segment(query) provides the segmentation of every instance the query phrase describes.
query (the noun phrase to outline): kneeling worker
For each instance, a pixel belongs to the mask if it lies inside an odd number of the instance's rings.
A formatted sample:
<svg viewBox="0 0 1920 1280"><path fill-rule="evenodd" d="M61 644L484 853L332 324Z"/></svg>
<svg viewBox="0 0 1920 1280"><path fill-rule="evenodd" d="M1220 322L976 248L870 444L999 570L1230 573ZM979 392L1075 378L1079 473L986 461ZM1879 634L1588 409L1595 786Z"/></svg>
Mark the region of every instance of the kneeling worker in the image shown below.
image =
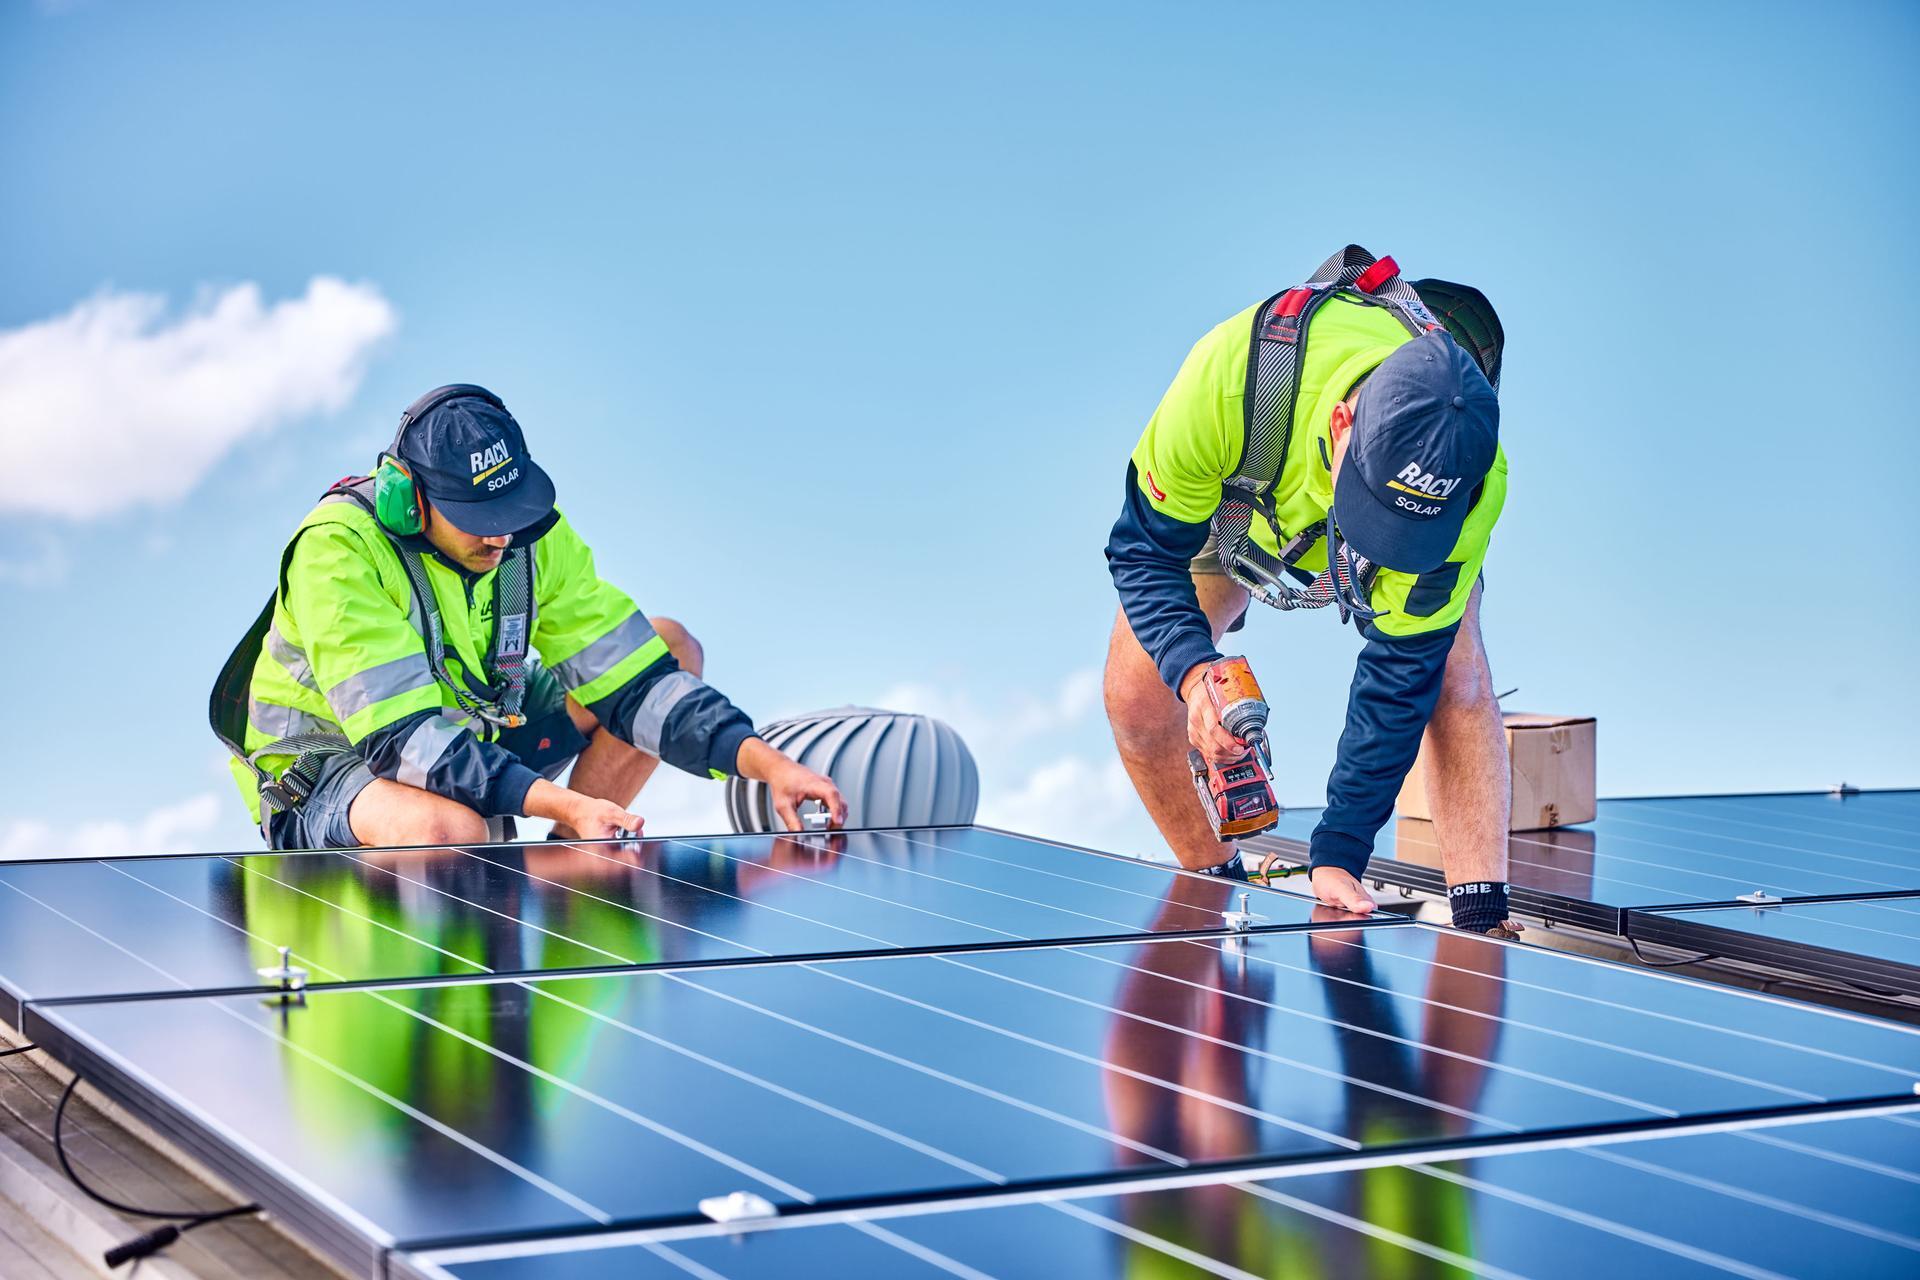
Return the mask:
<svg viewBox="0 0 1920 1280"><path fill-rule="evenodd" d="M1434 755L1428 786L1456 926L1512 936L1507 903L1508 754L1479 627L1479 573L1506 492L1507 468L1498 440L1499 321L1478 291L1439 281L1402 282L1394 262L1349 245L1304 285L1283 292L1219 325L1193 348L1135 448L1107 554L1120 601L1106 669L1106 705L1123 761L1161 832L1184 867L1245 878L1237 851L1216 839L1186 763L1188 744L1218 765L1236 761L1248 748L1225 729L1199 681L1218 658L1222 634L1241 627L1250 598L1286 610L1336 605L1364 634L1324 813L1310 839L1311 883L1320 901L1364 913L1375 906L1359 879L1425 734ZM1276 719L1289 714L1284 690L1268 688Z"/></svg>
<svg viewBox="0 0 1920 1280"><path fill-rule="evenodd" d="M516 814L551 819L560 838L614 838L642 827L629 805L660 759L697 775L744 775L767 783L776 812L796 830L800 803L817 800L837 827L847 810L834 784L756 738L750 719L701 678L700 648L678 623L643 615L628 596L596 575L591 551L554 506L554 485L530 457L520 426L492 392L463 384L438 388L410 406L373 476L335 484L296 529L281 556L278 589L222 672L211 706L215 731L234 755L234 774L269 846L282 849L475 843L502 836ZM570 785L554 783L571 761Z"/></svg>

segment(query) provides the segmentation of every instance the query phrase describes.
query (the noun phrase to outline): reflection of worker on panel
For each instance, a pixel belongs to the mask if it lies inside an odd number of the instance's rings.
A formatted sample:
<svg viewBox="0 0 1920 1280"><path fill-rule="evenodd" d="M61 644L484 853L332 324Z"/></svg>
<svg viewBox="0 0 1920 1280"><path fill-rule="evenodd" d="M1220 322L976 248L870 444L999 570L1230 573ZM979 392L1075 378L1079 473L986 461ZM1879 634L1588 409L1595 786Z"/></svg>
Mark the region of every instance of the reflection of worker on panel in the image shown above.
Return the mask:
<svg viewBox="0 0 1920 1280"><path fill-rule="evenodd" d="M650 963L681 958L677 950L691 936L731 936L730 922L757 898L831 870L844 849L845 836L823 834L802 839L774 837L756 859L693 841L648 841L639 845L533 844L470 851L451 849L384 851L376 858L284 859L258 870L228 861L217 870L229 886L218 898L233 925L235 946L250 946L257 963L273 955L268 939L324 939L323 946L301 942L302 962L314 966L314 981L337 981L344 974L388 973L404 968L407 951L451 974Z"/></svg>
<svg viewBox="0 0 1920 1280"><path fill-rule="evenodd" d="M1503 1003L1504 950L1454 933L1439 937L1428 986L1421 997L1407 996L1376 980L1365 929L1317 931L1303 939L1324 1014L1275 1005L1276 985L1301 986L1306 974L1290 961L1299 949L1234 948L1209 941L1154 944L1133 949L1115 1001L1120 1010L1107 1044L1106 1093L1112 1129L1128 1138L1200 1164L1297 1149L1299 1136L1250 1113L1277 1115L1375 1147L1456 1136L1470 1129L1496 1049ZM1224 1183L1127 1197L1131 1225L1257 1274L1372 1274L1368 1240L1327 1223L1302 1240L1298 1216ZM1464 1190L1410 1169L1385 1167L1342 1174L1346 1212L1471 1254ZM1179 876L1163 910L1162 923L1178 908L1219 909L1225 885ZM1330 1037L1336 1078L1290 1066L1286 1059L1308 1060ZM1122 1148L1116 1158L1138 1164L1143 1157ZM1344 918L1322 907L1324 923Z"/></svg>

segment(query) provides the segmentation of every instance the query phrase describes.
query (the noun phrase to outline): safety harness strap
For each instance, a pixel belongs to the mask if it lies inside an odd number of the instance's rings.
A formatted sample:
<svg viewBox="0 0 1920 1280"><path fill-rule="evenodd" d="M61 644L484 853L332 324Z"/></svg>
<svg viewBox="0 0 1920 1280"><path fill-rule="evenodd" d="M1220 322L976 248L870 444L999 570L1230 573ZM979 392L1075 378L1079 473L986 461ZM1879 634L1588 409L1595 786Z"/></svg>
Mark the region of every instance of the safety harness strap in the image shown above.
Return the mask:
<svg viewBox="0 0 1920 1280"><path fill-rule="evenodd" d="M1223 485L1222 500L1212 519L1214 543L1223 568L1260 602L1285 610L1341 604L1342 611L1372 616L1363 599L1375 569L1344 546L1329 546L1328 568L1316 577L1296 568L1297 563L1328 531L1325 520L1288 538L1278 558L1251 541L1251 520L1258 511L1279 531L1270 493L1288 454L1311 318L1326 300L1337 295L1368 305L1386 306L1416 336L1440 327L1412 286L1403 281L1391 256L1376 258L1359 245L1349 245L1323 263L1305 284L1271 296L1257 311L1251 332L1243 415L1243 446L1239 468ZM1296 587L1289 577L1308 584Z"/></svg>
<svg viewBox="0 0 1920 1280"><path fill-rule="evenodd" d="M410 585L412 619L423 638L430 667L437 680L451 691L461 709L499 727L516 727L524 722L528 644L537 610L533 585L533 556L530 546L509 546L495 575L495 626L488 664L494 682L488 684L470 675L457 679L447 665L444 625L421 551L379 525L401 563ZM341 482L329 490L322 502L351 501L372 516L375 512L371 479L360 478Z"/></svg>
<svg viewBox="0 0 1920 1280"><path fill-rule="evenodd" d="M447 666L444 628L421 553L380 526L399 558L409 581L411 621L424 640L432 673L453 695L462 709L502 728L524 723L529 640L538 611L533 582L534 558L528 546L509 547L495 576L495 631L488 660L496 681L491 685L456 679ZM346 734L301 732L275 739L250 752L245 749L253 669L272 624L294 547L291 541L283 554L279 585L223 666L209 698L209 722L218 740L255 776L260 788L263 830L273 814L296 808L311 794L327 756L353 747ZM374 516L371 479L349 477L329 489L321 502L350 501ZM260 764L267 757L293 755L294 759L276 779Z"/></svg>

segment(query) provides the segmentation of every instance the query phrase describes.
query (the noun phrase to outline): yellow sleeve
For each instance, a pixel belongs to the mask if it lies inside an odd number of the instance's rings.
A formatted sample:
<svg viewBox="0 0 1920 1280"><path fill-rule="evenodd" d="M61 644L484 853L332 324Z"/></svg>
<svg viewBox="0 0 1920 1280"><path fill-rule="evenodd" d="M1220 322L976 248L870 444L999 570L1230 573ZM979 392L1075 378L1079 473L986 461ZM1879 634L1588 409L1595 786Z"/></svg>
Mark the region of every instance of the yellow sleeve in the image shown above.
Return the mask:
<svg viewBox="0 0 1920 1280"><path fill-rule="evenodd" d="M1222 484L1239 466L1243 432L1242 411L1247 347L1255 306L1216 327L1192 348L1142 434L1132 456L1141 493L1154 510L1182 523L1199 524L1209 520L1220 503Z"/></svg>
<svg viewBox="0 0 1920 1280"><path fill-rule="evenodd" d="M420 637L411 622L403 585L385 582L363 536L341 523L320 523L304 529L292 550L287 568L284 610L296 622L316 687L322 692L347 737L355 743L420 711L438 708L442 700Z"/></svg>
<svg viewBox="0 0 1920 1280"><path fill-rule="evenodd" d="M1436 569L1418 576L1382 568L1374 578L1369 605L1383 614L1373 622L1373 629L1390 637L1408 637L1426 634L1455 625L1462 619L1474 586L1479 580L1493 529L1503 508L1507 485L1507 462L1503 451L1498 451L1479 498L1463 523L1461 534L1446 562Z"/></svg>

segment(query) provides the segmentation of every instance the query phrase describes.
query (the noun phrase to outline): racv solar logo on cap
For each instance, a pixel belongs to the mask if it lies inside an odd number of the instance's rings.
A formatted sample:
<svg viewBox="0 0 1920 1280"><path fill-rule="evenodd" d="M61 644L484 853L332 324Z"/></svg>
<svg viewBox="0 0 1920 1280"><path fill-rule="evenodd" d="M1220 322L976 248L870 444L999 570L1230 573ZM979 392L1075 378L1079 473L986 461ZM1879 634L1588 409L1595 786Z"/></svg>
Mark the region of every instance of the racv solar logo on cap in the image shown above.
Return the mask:
<svg viewBox="0 0 1920 1280"><path fill-rule="evenodd" d="M1461 483L1462 477L1437 477L1417 462L1409 462L1386 487L1412 497L1396 496L1395 504L1415 517L1429 518L1440 513L1443 508L1435 504L1443 503L1450 498Z"/></svg>
<svg viewBox="0 0 1920 1280"><path fill-rule="evenodd" d="M470 453L470 465L472 472L472 485L479 486L485 481L489 490L498 490L519 477L517 468L503 475L498 474L513 461L507 443L502 439L480 451Z"/></svg>

